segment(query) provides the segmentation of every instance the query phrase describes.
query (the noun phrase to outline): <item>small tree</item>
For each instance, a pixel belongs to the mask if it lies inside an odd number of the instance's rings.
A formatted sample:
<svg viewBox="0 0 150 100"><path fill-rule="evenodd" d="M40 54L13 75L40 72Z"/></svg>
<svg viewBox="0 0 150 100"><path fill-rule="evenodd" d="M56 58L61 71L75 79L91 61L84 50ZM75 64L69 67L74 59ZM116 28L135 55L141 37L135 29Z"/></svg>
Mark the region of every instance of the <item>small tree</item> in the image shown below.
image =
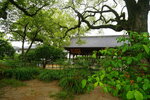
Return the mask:
<svg viewBox="0 0 150 100"><path fill-rule="evenodd" d="M2 59L6 56L13 56L15 52L14 48L10 45L7 41L0 39L0 59Z"/></svg>
<svg viewBox="0 0 150 100"><path fill-rule="evenodd" d="M45 68L47 63L49 62L53 62L59 59L61 59L65 57L65 54L62 49L51 46L45 45L43 45L41 46L37 48L36 47L35 54L36 60L42 60L43 68Z"/></svg>

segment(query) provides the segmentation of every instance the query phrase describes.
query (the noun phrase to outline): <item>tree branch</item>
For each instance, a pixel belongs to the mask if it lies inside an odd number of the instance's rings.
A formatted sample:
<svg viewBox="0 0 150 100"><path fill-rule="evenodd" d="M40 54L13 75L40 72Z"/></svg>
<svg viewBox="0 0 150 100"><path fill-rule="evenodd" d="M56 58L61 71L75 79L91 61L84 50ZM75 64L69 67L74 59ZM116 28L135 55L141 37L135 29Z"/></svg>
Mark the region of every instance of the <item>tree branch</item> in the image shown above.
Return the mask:
<svg viewBox="0 0 150 100"><path fill-rule="evenodd" d="M80 19L81 19L80 24L82 22L86 23L89 28L91 29L95 29L106 28L110 28L116 31L120 31L123 30L123 27L120 25L119 24L115 25L99 25L95 26L91 24L90 23L88 20L86 20L84 16L78 11L74 8L71 7L75 12ZM108 9L115 14L116 18L116 20L112 20L110 21L115 21L119 22L120 21L120 17L117 12L108 6L107 5L103 5L102 10L103 12L104 7L110 8ZM102 13L102 12L101 11L101 13Z"/></svg>
<svg viewBox="0 0 150 100"><path fill-rule="evenodd" d="M33 17L34 16L44 7L48 5L49 4L46 4L36 10L34 13L31 14L27 11L28 10L22 7L13 0L10 0L8 1L20 10L23 11L25 15Z"/></svg>

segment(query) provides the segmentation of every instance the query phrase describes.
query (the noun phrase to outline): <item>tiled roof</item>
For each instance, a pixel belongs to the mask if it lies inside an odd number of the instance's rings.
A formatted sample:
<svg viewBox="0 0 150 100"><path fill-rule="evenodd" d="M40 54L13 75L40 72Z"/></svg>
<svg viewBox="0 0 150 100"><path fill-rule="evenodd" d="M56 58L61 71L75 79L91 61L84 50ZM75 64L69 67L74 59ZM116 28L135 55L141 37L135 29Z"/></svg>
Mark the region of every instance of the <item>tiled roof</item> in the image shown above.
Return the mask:
<svg viewBox="0 0 150 100"><path fill-rule="evenodd" d="M69 46L66 46L66 48L79 48L83 47L86 48L91 47L89 48L94 47L92 48L97 47L102 47L100 48L107 47L114 47L123 45L123 42L119 42L119 44L116 39L119 37L123 36L127 36L125 35L112 35L110 36L90 36L80 37L80 40L84 42L85 43L79 44L77 44L77 43L79 39L79 38L74 37L74 38L71 39L71 42Z"/></svg>

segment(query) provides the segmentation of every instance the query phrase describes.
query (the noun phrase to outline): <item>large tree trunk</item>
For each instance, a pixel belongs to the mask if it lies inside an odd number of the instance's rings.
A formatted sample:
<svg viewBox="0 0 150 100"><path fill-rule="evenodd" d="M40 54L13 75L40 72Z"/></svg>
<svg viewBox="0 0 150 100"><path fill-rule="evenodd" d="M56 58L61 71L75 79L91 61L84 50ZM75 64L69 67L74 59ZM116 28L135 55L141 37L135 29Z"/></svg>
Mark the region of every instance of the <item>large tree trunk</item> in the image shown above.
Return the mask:
<svg viewBox="0 0 150 100"><path fill-rule="evenodd" d="M128 14L128 28L127 30L139 32L139 33L144 32L148 32L148 27L147 20L148 22L148 17L149 7L150 9L149 4L149 0L138 0L137 4L135 1L136 0L125 0L127 6Z"/></svg>

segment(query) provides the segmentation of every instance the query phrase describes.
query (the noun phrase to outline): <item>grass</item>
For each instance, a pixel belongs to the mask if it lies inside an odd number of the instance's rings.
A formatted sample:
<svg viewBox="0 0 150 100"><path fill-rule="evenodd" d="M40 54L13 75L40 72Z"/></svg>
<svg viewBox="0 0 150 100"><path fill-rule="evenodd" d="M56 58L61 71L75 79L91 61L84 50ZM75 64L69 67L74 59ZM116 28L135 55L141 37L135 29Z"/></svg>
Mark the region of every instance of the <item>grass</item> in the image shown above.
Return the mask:
<svg viewBox="0 0 150 100"><path fill-rule="evenodd" d="M38 68L23 67L19 68L15 68L7 69L3 71L3 76L7 78L13 78L19 80L28 80L35 79L36 76L40 73L40 69Z"/></svg>
<svg viewBox="0 0 150 100"><path fill-rule="evenodd" d="M6 87L7 86L16 87L25 86L26 84L22 82L15 79L4 79L0 80L0 88Z"/></svg>

